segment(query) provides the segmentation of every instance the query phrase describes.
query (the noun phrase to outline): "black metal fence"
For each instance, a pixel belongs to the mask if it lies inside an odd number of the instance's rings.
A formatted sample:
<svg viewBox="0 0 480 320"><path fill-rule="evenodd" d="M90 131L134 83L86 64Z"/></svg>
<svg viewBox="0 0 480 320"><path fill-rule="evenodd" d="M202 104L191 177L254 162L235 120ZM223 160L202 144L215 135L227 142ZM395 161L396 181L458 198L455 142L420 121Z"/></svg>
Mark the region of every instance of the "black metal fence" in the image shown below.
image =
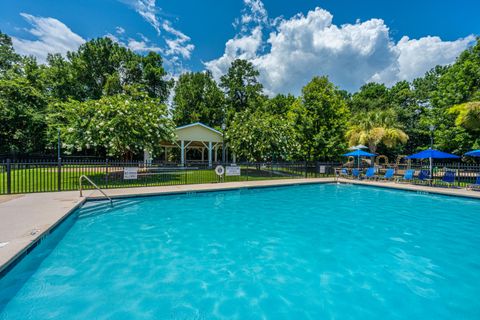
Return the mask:
<svg viewBox="0 0 480 320"><path fill-rule="evenodd" d="M480 164L472 163L453 162L449 163L434 163L432 167L432 177L427 180L429 181L420 181L417 179L421 170L425 170L430 171L430 167L428 160L423 163L419 163L392 165L377 166L377 177L381 177L389 167L395 169L395 178L400 178L404 175L406 170L411 169L415 170L415 173L413 183L421 183L436 184L442 181L445 172L450 171L455 172L455 182L452 184L457 187L465 187L474 183L475 183L477 176L480 175ZM365 170L365 166L360 169Z"/></svg>
<svg viewBox="0 0 480 320"><path fill-rule="evenodd" d="M136 161L132 162L104 160L80 160L53 161L35 160L23 160L13 161L6 159L0 163L0 194L11 194L41 192L70 191L79 189L79 180L82 175L87 176L101 188L117 188L151 186L158 186L228 182L279 179L288 179L334 176L334 169L339 163L302 162L288 163L237 163L236 166L240 168L240 175L230 175L227 171L220 175L215 172L216 165L233 166L229 164L215 163L212 167L205 163L188 162L184 167L174 163L155 162L149 163ZM126 176L126 168L133 168L134 177ZM85 184L85 189L93 188L89 185Z"/></svg>

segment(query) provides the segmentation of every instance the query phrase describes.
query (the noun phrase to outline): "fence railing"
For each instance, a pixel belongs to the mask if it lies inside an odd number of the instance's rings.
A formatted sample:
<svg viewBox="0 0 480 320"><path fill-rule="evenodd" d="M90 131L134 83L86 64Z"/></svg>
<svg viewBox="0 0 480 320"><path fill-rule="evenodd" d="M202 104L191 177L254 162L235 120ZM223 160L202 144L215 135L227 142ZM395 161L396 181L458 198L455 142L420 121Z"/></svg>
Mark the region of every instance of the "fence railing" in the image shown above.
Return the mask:
<svg viewBox="0 0 480 320"><path fill-rule="evenodd" d="M427 182L434 184L441 181L446 171L451 171L455 172L455 181L453 185L459 187L465 187L474 183L478 175L480 175L480 164L471 163L450 162L452 163L434 163L432 167L432 177ZM395 177L399 178L403 176L406 170L411 169L415 170L415 176L416 178L421 170L430 170L429 163L425 161L424 163L417 163L393 165L388 165L376 166L377 170L377 175L379 176L383 175L387 168L391 168L395 169ZM422 183L419 181L413 181L416 183ZM364 165L361 169L366 169Z"/></svg>
<svg viewBox="0 0 480 320"><path fill-rule="evenodd" d="M0 162L0 194L13 194L39 192L70 191L79 190L79 179L82 175L86 176L102 189L133 187L212 183L259 180L307 178L329 176L334 176L334 168L341 164L330 162L260 163L237 163L236 167L240 167L240 175L228 175L227 172L220 176L215 171L216 165L230 166L231 164L217 163L209 167L207 163L198 163L190 162L183 166L173 163L156 162L146 163L139 161L125 162L127 161L97 160L75 160L55 161L33 160L12 161L8 159ZM125 176L126 168L134 168L135 178ZM85 186L87 190L92 186Z"/></svg>

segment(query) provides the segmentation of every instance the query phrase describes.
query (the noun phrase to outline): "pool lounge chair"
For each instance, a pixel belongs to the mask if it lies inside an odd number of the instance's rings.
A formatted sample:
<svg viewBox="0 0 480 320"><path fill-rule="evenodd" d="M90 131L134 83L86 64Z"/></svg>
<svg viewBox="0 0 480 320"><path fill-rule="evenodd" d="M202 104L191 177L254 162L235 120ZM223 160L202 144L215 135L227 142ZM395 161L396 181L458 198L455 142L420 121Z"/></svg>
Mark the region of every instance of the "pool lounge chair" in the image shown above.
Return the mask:
<svg viewBox="0 0 480 320"><path fill-rule="evenodd" d="M452 187L455 181L455 171L445 171L445 172L441 180L442 181L437 182L437 184L445 184L449 187Z"/></svg>
<svg viewBox="0 0 480 320"><path fill-rule="evenodd" d="M383 177L379 178L385 181L389 181L394 179L395 169L391 168L389 169L387 169Z"/></svg>
<svg viewBox="0 0 480 320"><path fill-rule="evenodd" d="M339 176L342 177L348 177L349 174L347 169L345 168L341 168Z"/></svg>
<svg viewBox="0 0 480 320"><path fill-rule="evenodd" d="M409 169L405 171L404 176L398 179L397 182L409 182L413 181L415 170L411 169Z"/></svg>
<svg viewBox="0 0 480 320"><path fill-rule="evenodd" d="M368 168L366 172L364 177L366 178L364 179L377 179L377 177L375 173L375 168Z"/></svg>
<svg viewBox="0 0 480 320"><path fill-rule="evenodd" d="M467 190L471 190L480 191L480 174L478 174L476 178L476 179L475 183L467 186Z"/></svg>
<svg viewBox="0 0 480 320"><path fill-rule="evenodd" d="M428 182L430 181L430 177L429 170L421 170L418 175L417 179L421 182Z"/></svg>
<svg viewBox="0 0 480 320"><path fill-rule="evenodd" d="M359 169L352 169L352 177L358 179L360 178L360 173Z"/></svg>

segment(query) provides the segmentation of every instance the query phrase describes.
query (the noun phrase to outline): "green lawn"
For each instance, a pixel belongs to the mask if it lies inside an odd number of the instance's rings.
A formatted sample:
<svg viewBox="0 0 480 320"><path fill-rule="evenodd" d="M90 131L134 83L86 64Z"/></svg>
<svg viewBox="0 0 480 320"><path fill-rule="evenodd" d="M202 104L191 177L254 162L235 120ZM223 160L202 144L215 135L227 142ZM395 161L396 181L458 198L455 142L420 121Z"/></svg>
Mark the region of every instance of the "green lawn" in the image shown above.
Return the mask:
<svg viewBox="0 0 480 320"><path fill-rule="evenodd" d="M305 176L304 169L300 167L296 170L292 168L278 167L242 166L242 176L218 177L213 169L189 170L161 168L157 170L139 171L138 180L123 180L123 169L119 167L109 167L108 169L103 166L62 166L60 187L62 191L79 190L79 179L81 175L86 175L101 188L110 188L191 184L273 179L301 178ZM58 172L56 167L38 167L34 168L11 169L11 193L47 192L52 191L58 191ZM0 194L7 194L7 175L3 171L0 175ZM88 183L84 183L85 189L93 188Z"/></svg>

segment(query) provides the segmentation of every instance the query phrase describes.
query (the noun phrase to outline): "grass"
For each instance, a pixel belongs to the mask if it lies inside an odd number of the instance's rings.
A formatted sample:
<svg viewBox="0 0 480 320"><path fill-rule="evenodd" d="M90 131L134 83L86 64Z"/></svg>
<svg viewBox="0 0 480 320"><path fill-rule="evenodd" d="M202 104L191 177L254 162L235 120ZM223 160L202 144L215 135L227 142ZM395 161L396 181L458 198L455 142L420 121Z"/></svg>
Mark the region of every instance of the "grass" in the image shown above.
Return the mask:
<svg viewBox="0 0 480 320"><path fill-rule="evenodd" d="M138 180L123 180L123 168L119 167L87 166L64 165L62 169L60 179L60 191L79 190L79 176L86 175L101 188L139 187L144 186L158 186L226 182L296 178L301 178L305 176L304 168L280 167L242 166L241 176L218 177L213 169L198 169L162 168L156 171L139 171ZM59 190L58 183L58 168L51 166L47 167L38 166L30 168L11 169L11 193L50 192ZM7 172L0 172L0 194L7 194ZM88 189L92 188L89 184L85 184L83 188Z"/></svg>

